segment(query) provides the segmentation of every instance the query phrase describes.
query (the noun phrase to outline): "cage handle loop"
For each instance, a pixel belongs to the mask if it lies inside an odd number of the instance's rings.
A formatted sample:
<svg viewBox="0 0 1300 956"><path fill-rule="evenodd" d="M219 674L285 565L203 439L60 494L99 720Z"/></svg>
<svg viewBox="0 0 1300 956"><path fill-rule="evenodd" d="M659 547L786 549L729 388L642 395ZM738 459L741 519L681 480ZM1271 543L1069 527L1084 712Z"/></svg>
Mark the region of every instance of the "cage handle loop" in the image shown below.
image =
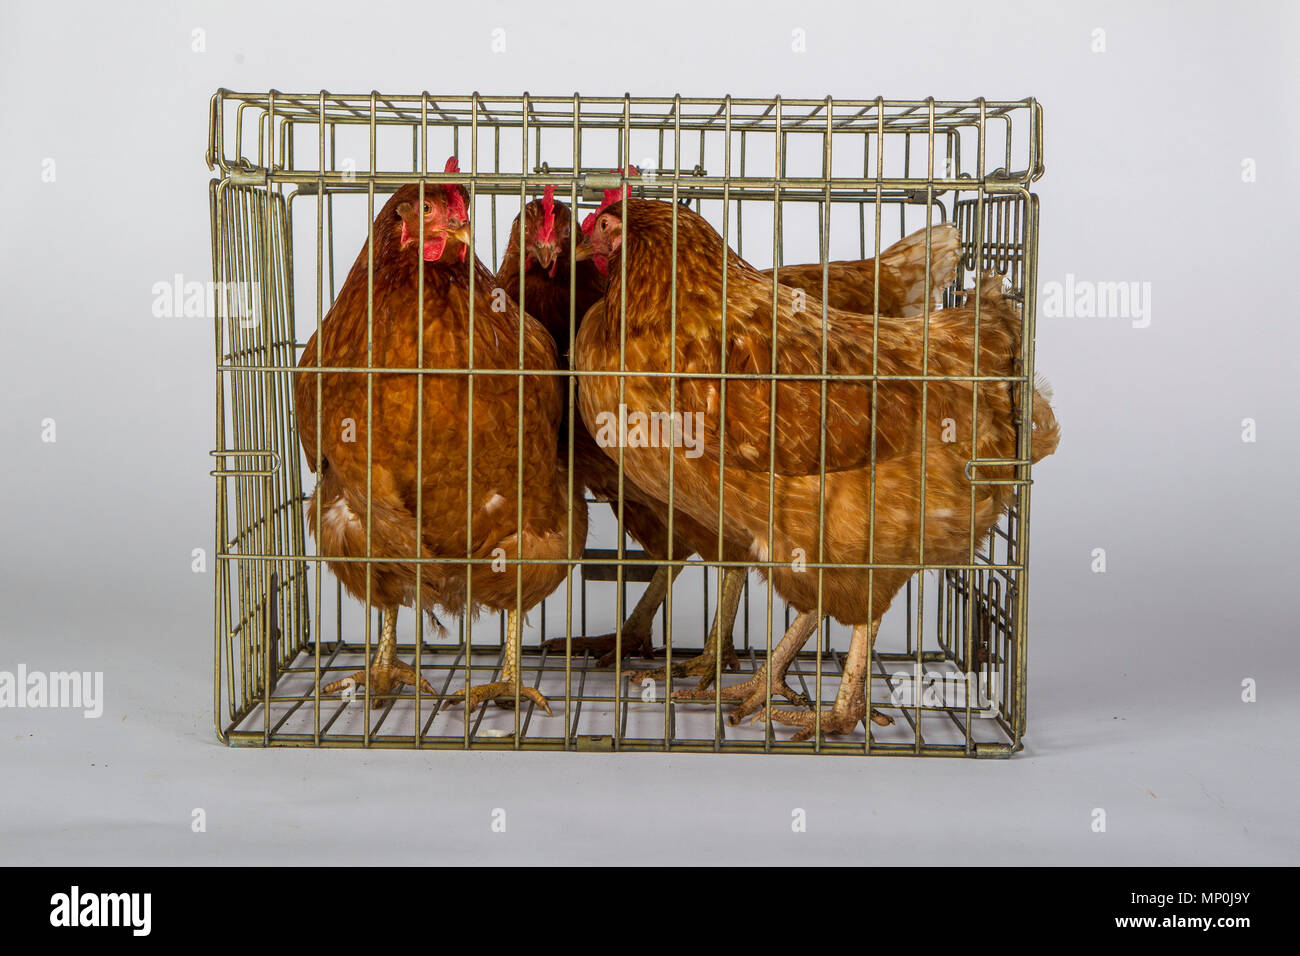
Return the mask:
<svg viewBox="0 0 1300 956"><path fill-rule="evenodd" d="M985 467L1007 467L1028 466L1032 464L1029 460L1014 458L978 458L968 460L965 464L963 469L966 480L972 484L983 485L1032 485L1032 478L980 478L975 476L974 472L976 468Z"/></svg>
<svg viewBox="0 0 1300 956"><path fill-rule="evenodd" d="M226 449L209 451L210 456L219 459L223 459L227 457L240 458L252 458L263 457L271 459L270 468L249 468L245 469L235 468L230 469L220 468L213 470L209 474L214 477L270 477L279 471L281 464L281 457L277 452L270 450L242 449Z"/></svg>

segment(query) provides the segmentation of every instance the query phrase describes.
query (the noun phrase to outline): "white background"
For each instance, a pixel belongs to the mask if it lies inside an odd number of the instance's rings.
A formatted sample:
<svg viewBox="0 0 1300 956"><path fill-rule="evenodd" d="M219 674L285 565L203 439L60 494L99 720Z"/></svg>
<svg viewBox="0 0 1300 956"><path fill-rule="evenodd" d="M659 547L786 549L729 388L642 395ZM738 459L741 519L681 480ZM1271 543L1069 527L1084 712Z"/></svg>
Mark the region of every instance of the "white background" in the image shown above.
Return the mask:
<svg viewBox="0 0 1300 956"><path fill-rule="evenodd" d="M0 669L104 670L107 702L98 721L65 711L0 710L0 844L7 862L829 862L906 864L1299 862L1300 702L1295 615L1296 455L1300 329L1293 310L1300 137L1295 111L1297 7L1278 3L1170 4L703 4L666 2L559 10L541 3L173 4L7 3L0 12L0 362ZM206 148L208 98L217 87L250 90L735 95L1040 98L1047 118L1040 280L1150 281L1153 320L1039 318L1038 366L1054 383L1064 444L1034 475L1029 749L1010 762L225 750L211 731L211 576L190 573L190 550L211 545L212 371L211 321L152 317L154 282L210 277ZM489 832L494 807L508 810L508 833ZM808 811L808 833L790 833L794 807ZM190 832L193 808L207 810L208 832ZM1092 573L1092 549L1106 548L1108 572ZM1258 703L1240 701L1245 678L1258 681ZM43 418L57 420L57 443L41 442ZM1107 833L1091 831L1094 807L1107 810ZM506 29L507 52L491 53L494 27ZM791 51L793 29L807 30L807 53ZM1257 421L1258 441L1242 442L1242 419ZM191 51L193 29L206 29L206 52ZM1243 159L1255 159L1258 181L1242 182ZM1106 30L1106 53L1090 51L1097 27ZM41 181L44 159L56 160L56 182Z"/></svg>

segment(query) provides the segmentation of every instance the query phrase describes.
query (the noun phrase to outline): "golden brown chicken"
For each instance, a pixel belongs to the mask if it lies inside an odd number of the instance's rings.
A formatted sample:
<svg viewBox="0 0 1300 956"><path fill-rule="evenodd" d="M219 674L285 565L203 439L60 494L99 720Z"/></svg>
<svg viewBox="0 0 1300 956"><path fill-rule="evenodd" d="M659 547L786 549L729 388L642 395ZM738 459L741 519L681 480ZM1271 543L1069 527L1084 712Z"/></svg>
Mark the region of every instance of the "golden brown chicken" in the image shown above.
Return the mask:
<svg viewBox="0 0 1300 956"><path fill-rule="evenodd" d="M647 416L667 412L673 387L664 375L675 362L677 411L702 416L705 454L692 458L673 445L626 440L623 452L628 477L642 489L666 501L672 458L674 501L706 527L717 529L744 549L799 614L762 671L749 681L717 692L738 705L731 720L763 709L770 719L799 726L797 737L849 731L866 717L867 662L879 621L917 564L961 563L998 519L1014 496L1014 484L971 481L966 470L972 459L1015 460L1019 415L1009 381L924 381L923 376L1018 376L1021 320L994 280L982 284L978 333L975 308L943 309L925 318L869 316L827 309L811 298L800 312L794 289L777 289L775 369L771 282L728 248L708 222L687 208L630 198L605 210L592 225L591 252L608 258L610 282L605 298L587 314L574 344L575 369L605 374L580 376L580 410L591 428L619 404L621 268L626 268L626 407ZM819 623L818 611L852 626L852 641L834 708L820 714L766 707L775 694L798 699L783 679L787 668ZM1033 413L1033 458L1054 450L1059 432L1046 400L1038 394ZM677 337L670 338L673 215L677 215ZM808 376L779 380L773 406L771 380L720 379L724 357L727 372ZM1013 465L980 466L980 479L1010 479ZM723 338L721 273L727 275L726 334ZM681 691L678 698L713 700L713 692Z"/></svg>
<svg viewBox="0 0 1300 956"><path fill-rule="evenodd" d="M562 407L561 378L551 375L432 373L390 372L329 372L328 368L469 369L486 370L519 369L526 369L543 373L558 368L554 343L539 322L514 308L493 309L494 276L470 253L465 191L455 186L404 185L386 202L373 224L373 280L368 248L363 248L328 314L305 348L294 385L301 445L319 481L308 505L309 524L325 557L344 586L358 600L368 600L383 610L383 639L368 669L323 688L332 693L350 682L363 683L375 704L402 684L416 683L415 669L395 658L396 610L403 605L458 614L485 609L507 611L509 632L500 680L456 692L471 711L487 698L528 698L549 715L548 701L537 689L521 686L518 667L522 614L553 591L567 573L569 559L580 553L586 532L586 505L578 495L569 519L567 477L555 447ZM522 486L522 521L517 507Z"/></svg>
<svg viewBox="0 0 1300 956"><path fill-rule="evenodd" d="M880 283L880 308L883 314L923 315L927 304L937 310L943 292L955 279L959 254L959 234L951 224L941 224L917 231L887 248L879 257ZM739 666L732 639L733 625L743 592L746 570L740 567L727 567L720 584L718 608L702 653L672 666L637 672L635 680L664 680L671 669L673 677L700 676L699 690L711 685L719 657L729 669ZM821 263L780 267L778 282L805 290L805 300L813 288L819 296L825 280L831 291L830 303L835 307L871 313L877 306L874 294L877 259L832 261L824 272ZM682 567L666 564L656 574L630 618L638 624L636 634L647 634L656 608ZM677 517L676 545L687 554L697 551L703 557L716 553L716 534L696 523L684 523ZM607 462L587 461L582 472L599 476L604 469L607 486L616 486L618 470L609 470L613 457L607 456ZM607 190L601 207L584 221L583 230L589 233L601 212L620 199L620 189ZM731 563L745 562L745 552L724 540L719 560ZM610 268L607 256L587 246L582 253L592 257L603 274ZM583 645L608 650L613 647L612 637L584 640ZM625 474L623 483L640 499L647 497ZM774 269L759 273L770 284ZM644 540L646 528L636 538ZM645 511L643 500L637 506Z"/></svg>
<svg viewBox="0 0 1300 956"><path fill-rule="evenodd" d="M573 279L579 305L572 317L569 310L569 236L573 217L567 205L555 202L553 187L548 187L542 199L530 203L523 212L523 258L519 254L520 217L512 225L508 247L497 276L498 283L517 299L521 260L524 264L526 305L567 349L571 321L580 323L589 306L605 294L604 256L578 262ZM925 228L888 247L880 256L881 310L891 309L904 316L923 313L929 288L932 307L937 308L942 292L955 278L959 249L959 235L951 225L941 224L931 228L928 260ZM673 550L669 555L667 509L624 476L622 492L624 528L652 559L683 561L696 552L707 560L745 561L744 550L723 544L723 552L717 552L717 535L678 510L674 520ZM729 567L721 580L718 607L702 653L671 665L673 677L698 676L700 689L710 687L720 659L724 668L739 667L731 635L746 576L743 568ZM617 460L603 453L580 419L575 423L574 469L579 481L599 500L607 500L618 513L619 489ZM622 627L622 653L650 652L653 619L681 565L659 567ZM876 260L830 262L828 273L833 302L837 307L872 311ZM821 264L781 267L781 283L820 291L824 277ZM590 651L600 655L601 666L612 662L619 639L617 633L573 640L568 646L575 653ZM607 189L601 207L583 224L588 228L599 213L620 198L621 189ZM668 666L637 673L637 680L664 680ZM555 638L542 647L563 652L567 641Z"/></svg>

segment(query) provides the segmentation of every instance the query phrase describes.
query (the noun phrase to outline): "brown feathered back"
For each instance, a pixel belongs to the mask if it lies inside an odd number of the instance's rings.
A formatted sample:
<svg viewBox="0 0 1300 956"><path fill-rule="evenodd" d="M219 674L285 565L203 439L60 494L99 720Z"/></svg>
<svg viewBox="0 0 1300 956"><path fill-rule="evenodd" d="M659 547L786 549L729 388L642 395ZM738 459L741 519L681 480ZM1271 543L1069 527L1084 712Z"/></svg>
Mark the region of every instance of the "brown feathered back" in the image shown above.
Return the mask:
<svg viewBox="0 0 1300 956"><path fill-rule="evenodd" d="M771 280L727 249L727 319L723 341L721 271L724 249L721 238L701 216L684 207L679 210L677 339L682 369L696 373L679 381L677 410L703 413L708 427L706 450L710 456L726 455L728 465L789 475L806 474L820 467L820 431L808 425L821 420L822 383L811 377L827 374L835 377L826 384L826 470L836 471L899 455L919 439L922 385L914 376L969 373L971 362L967 323L935 315L929 324L930 348L925 352L925 324L912 317L872 316L831 310L829 323L822 329L822 302L781 285L777 290L775 367L772 346L773 321ZM629 266L628 332L644 333L643 316L667 327L671 309L667 273L671 267L672 204L631 199L627 235L622 239ZM1006 355L1018 351L1018 320L1009 325L993 312L982 327L981 352ZM769 379L731 380L727 387L726 418L721 415L721 380L707 375L721 371L734 374L807 376L778 382L774 407ZM616 259L611 262L607 301L610 312L618 309L620 278ZM641 369L634 361L666 359L668 353L652 356L629 354L628 369ZM769 455L769 416L775 407L775 454ZM604 348L617 350L617 328L613 331ZM873 404L875 415L875 449L871 447ZM874 387L863 376L881 375ZM614 204L607 212L616 218L621 210ZM943 400L932 386L930 396Z"/></svg>
<svg viewBox="0 0 1300 956"><path fill-rule="evenodd" d="M806 294L834 308L852 312L902 317L922 316L924 312L928 289L931 309L941 308L942 292L955 281L960 251L960 236L952 223L931 226L928 258L926 240L927 230L923 227L888 247L879 255L880 287L878 310L875 295L876 259L830 261L826 271L828 294L823 298L823 269L820 263L784 266L776 270L780 284L804 290ZM770 279L774 270L766 270L761 274Z"/></svg>

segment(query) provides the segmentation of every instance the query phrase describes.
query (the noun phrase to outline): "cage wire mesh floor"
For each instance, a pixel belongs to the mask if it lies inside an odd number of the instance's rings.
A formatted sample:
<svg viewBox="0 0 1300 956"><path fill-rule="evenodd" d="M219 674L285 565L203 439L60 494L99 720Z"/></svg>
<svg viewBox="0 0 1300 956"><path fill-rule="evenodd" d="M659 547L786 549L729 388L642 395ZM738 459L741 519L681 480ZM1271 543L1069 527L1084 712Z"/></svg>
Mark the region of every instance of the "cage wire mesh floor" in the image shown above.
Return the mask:
<svg viewBox="0 0 1300 956"><path fill-rule="evenodd" d="M565 654L536 646L553 635L553 620L564 620L563 594L551 599L525 632L523 684L540 689L553 707L550 718L526 698L517 718L512 701L482 707L466 721L463 707L449 695L467 681L464 635L439 634L425 622L419 669L437 693L416 695L412 687L382 698L378 707L366 707L364 687L333 694L319 693L320 686L364 668L367 656L364 642L343 640L325 642L305 644L275 671L269 696L253 703L227 736L242 745L481 747L625 751L803 752L814 744L788 743L789 729L753 718L731 723L729 702L673 701L670 692L698 685L694 676L642 683L634 676L666 663L666 650L660 646L651 659L633 655L619 668L599 665L592 652L576 653L566 667ZM913 587L886 620L873 660L871 697L874 709L894 719L891 727L872 726L869 746L864 721L855 732L822 739L817 752L894 754L931 753L1006 756L1013 748L1004 678L1013 648L997 614L983 603L974 628L973 668L960 664L965 589L955 577L932 604L934 638L916 647ZM829 623L821 629L821 650L800 653L786 676L791 687L810 701L820 699L829 706L840 683L847 630ZM739 668L721 670L722 687L740 684L758 673L766 660L766 588L754 580L748 588L735 626ZM499 676L504 654L504 615L476 621L467 682L478 685ZM682 587L674 614L676 634L690 634L692 618L707 629L708 573L696 572L699 588ZM584 581L575 597L575 617L588 616L592 633L614 625L612 616L594 610L613 584ZM415 624L408 619L398 651L404 660L416 661ZM335 608L344 633L364 634L365 626L344 604ZM792 620L792 611L779 600L773 610L773 643ZM699 653L699 646L674 648L678 662ZM777 695L773 707L796 706Z"/></svg>
<svg viewBox="0 0 1300 956"><path fill-rule="evenodd" d="M626 679L617 682L612 668L594 668L589 658L577 660L567 675L574 697L565 703L566 668L562 654L525 652L521 668L524 682L549 697L555 715L549 718L525 698L517 732L513 707L486 706L471 715L467 733L463 706L439 706L439 699L426 697L419 708L411 691L366 712L363 690L351 701L324 695L317 711L314 647L296 657L279 677L270 707L258 703L230 736L237 742L359 745L368 739L370 746L481 747L496 745L513 749L517 738L524 749L638 750L803 751L808 748L783 741L790 731L778 724L769 738L766 722L753 718L731 725L725 701L718 721L713 707L697 703L671 703L666 723L664 702ZM901 662L876 658L872 681L876 709L895 718L891 727L871 726L874 752L904 754L938 747L964 753L966 721L971 720L974 748L987 755L1005 755L1007 736L997 724L998 711L981 685L967 714L964 674L949 662L928 665L926 687L937 701L949 696L955 706L924 703L925 720L922 728L913 709L888 704L900 681L889 672ZM465 682L463 647L435 645L423 658L423 672L442 695ZM362 645L343 645L322 653L324 673L331 680L365 666ZM499 675L503 648L474 648L470 683L483 683ZM816 700L816 658L804 653L787 674L793 689ZM865 752L865 728L821 742L822 752ZM756 650L742 654L740 670L724 672L724 683L737 683L758 673L766 656ZM825 653L821 669L824 696L835 690L842 673L842 651ZM404 657L414 658L414 647L398 645ZM774 707L794 706L777 696ZM823 696L824 707L834 700Z"/></svg>
<svg viewBox="0 0 1300 956"><path fill-rule="evenodd" d="M728 721L731 703L669 701L665 681L648 688L630 682L629 673L663 663L666 607L656 628L657 658L601 667L592 655L538 650L543 639L610 633L635 601L654 561L632 547L618 560L620 529L603 503L593 502L585 555L572 563L572 608L565 584L532 611L522 639L521 685L540 689L552 703L552 718L528 700L519 712L488 704L469 718L444 698L458 689L494 678L505 660L504 623L487 614L448 637L407 609L399 625L398 656L418 666L435 690L417 699L409 686L368 709L361 689L353 699L321 692L322 685L364 668L382 627L334 583L304 526L306 459L299 446L292 377L307 339L318 330L384 196L406 182L441 183L442 156L461 156L474 249L495 268L516 214L548 184L583 217L610 186L631 188L629 162L637 162L636 196L680 203L711 220L737 252L762 265L868 259L912 231L951 222L961 243L955 277L935 305L962 306L974 280L990 269L1007 280L1024 322L1018 374L1004 379L1021 411L1031 404L1038 205L1029 185L1042 175L1042 113L1036 101L938 101L432 96L234 93L222 90L212 100L208 161L217 174L211 190L217 366L214 705L218 735L236 745L437 747L1006 756L1021 749L1025 724L1026 562L1030 479L1027 425L1017 419L1018 455L991 463L1009 471L1010 507L991 531L972 536L965 562L920 565L885 617L870 660L870 700L893 726L861 721L852 731L791 744L788 726ZM757 674L792 616L784 602L751 574L734 631L741 667L721 672L724 687ZM841 682L850 629L826 623L787 674L793 689L830 707ZM715 607L716 569L684 572L673 589L672 644L677 662L696 653ZM612 579L626 581L621 603ZM671 689L695 686L684 676Z"/></svg>

